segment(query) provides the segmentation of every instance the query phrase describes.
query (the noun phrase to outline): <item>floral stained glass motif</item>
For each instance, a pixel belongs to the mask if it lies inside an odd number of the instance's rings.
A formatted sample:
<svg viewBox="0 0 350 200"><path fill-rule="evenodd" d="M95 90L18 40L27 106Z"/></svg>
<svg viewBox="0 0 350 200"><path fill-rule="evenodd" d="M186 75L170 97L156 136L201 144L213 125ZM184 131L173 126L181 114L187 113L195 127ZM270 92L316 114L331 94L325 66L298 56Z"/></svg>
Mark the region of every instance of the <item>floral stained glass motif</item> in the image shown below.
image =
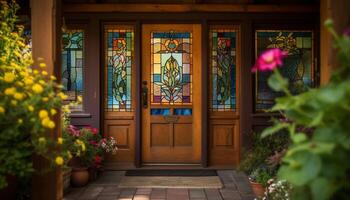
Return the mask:
<svg viewBox="0 0 350 200"><path fill-rule="evenodd" d="M62 55L62 85L63 83L65 93L68 95L68 101L76 101L82 96L83 90L83 77L84 55L84 30L68 30L63 33L62 38L62 48L63 46Z"/></svg>
<svg viewBox="0 0 350 200"><path fill-rule="evenodd" d="M256 58L265 50L271 48L279 48L288 52L288 56L284 60L284 64L280 69L281 74L289 80L289 87L293 94L299 93L313 86L313 75L314 71L313 66L313 31L295 31L273 30L258 30L256 33ZM271 73L272 72L258 72L256 76L255 110L258 111L271 108L274 104L274 99L282 95L283 94L272 91L269 87L267 81Z"/></svg>
<svg viewBox="0 0 350 200"><path fill-rule="evenodd" d="M131 29L118 29L111 27L105 30L106 48L107 79L107 94L106 103L108 111L131 111L132 107L131 85L132 71L132 63L134 47L134 31Z"/></svg>
<svg viewBox="0 0 350 200"><path fill-rule="evenodd" d="M151 105L190 105L192 101L192 33L188 32L176 32L173 31L169 32L152 32L151 35Z"/></svg>
<svg viewBox="0 0 350 200"><path fill-rule="evenodd" d="M213 29L210 33L211 55L211 92L211 101L210 106L212 111L231 111L235 110L236 104L236 61L236 35L235 30L226 29L222 30L223 29L217 30Z"/></svg>

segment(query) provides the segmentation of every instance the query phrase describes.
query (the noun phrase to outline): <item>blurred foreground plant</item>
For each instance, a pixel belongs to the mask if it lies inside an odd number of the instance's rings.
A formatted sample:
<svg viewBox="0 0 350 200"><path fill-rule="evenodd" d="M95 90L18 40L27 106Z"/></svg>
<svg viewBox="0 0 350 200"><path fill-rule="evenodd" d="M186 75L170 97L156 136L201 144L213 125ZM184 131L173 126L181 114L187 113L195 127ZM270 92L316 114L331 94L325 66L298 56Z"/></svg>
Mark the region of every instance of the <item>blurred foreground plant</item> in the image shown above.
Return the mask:
<svg viewBox="0 0 350 200"><path fill-rule="evenodd" d="M53 166L59 166L64 165L66 154L61 153L62 138L54 139L51 134L56 126L54 118L58 117L57 113L61 103L66 97L60 90L61 86L56 81L55 76L50 76L46 70L46 64L40 58L38 66L33 66L33 62L29 48L31 47L25 45L25 40L23 36L23 27L16 25L17 21L16 11L20 8L15 2L9 3L2 1L0 3L0 105L0 188L6 187L7 181L7 177L10 176L21 178L30 176L34 170L32 160L32 156L36 154L46 158L50 160Z"/></svg>
<svg viewBox="0 0 350 200"><path fill-rule="evenodd" d="M283 121L275 120L274 125L264 130L261 136L265 137L284 129L288 131L292 142L283 158L283 162L278 172L278 178L289 182L292 186L292 195L291 199L312 199L316 200L331 199L347 199L350 192L350 162L348 161L350 153L350 60L350 31L346 31L342 36L337 35L333 28L331 19L325 23L334 38L334 45L338 53L339 65L333 74L328 84L317 89L311 89L304 93L294 96L289 92L287 79L281 76L277 67L282 65L283 58L285 53L278 49L269 50L262 55L258 60L253 70L274 70L268 81L269 86L276 91L283 92L287 95L276 99L276 105L269 111L274 112L280 112L287 120Z"/></svg>

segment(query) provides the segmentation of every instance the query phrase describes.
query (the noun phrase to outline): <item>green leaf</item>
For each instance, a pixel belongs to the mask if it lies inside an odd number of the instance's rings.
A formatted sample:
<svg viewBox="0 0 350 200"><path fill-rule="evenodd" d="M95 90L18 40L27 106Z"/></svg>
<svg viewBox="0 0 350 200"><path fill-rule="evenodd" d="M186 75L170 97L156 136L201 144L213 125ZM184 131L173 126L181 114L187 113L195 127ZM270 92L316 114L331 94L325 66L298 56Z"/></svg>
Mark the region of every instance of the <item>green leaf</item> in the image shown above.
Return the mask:
<svg viewBox="0 0 350 200"><path fill-rule="evenodd" d="M292 136L292 138L293 142L298 144L303 142L307 140L307 136L303 133L299 133Z"/></svg>
<svg viewBox="0 0 350 200"><path fill-rule="evenodd" d="M313 180L310 185L312 196L313 199L316 200L325 200L329 199L332 192L331 193L331 188L330 184L328 180L322 177L320 177L318 178Z"/></svg>
<svg viewBox="0 0 350 200"><path fill-rule="evenodd" d="M289 124L285 123L276 123L276 124L265 129L264 130L261 135L262 138L266 137L275 133L290 126Z"/></svg>
<svg viewBox="0 0 350 200"><path fill-rule="evenodd" d="M278 92L282 91L288 87L288 80L282 77L277 73L273 73L269 78L268 80L268 84L273 90Z"/></svg>
<svg viewBox="0 0 350 200"><path fill-rule="evenodd" d="M278 177L282 179L284 179L288 181L292 184L296 186L301 186L305 185L314 179L319 173L321 169L321 164L322 166L321 160L319 156L308 151L299 151L291 155L285 157L284 160L288 163L286 164L281 166L281 167L278 172Z"/></svg>

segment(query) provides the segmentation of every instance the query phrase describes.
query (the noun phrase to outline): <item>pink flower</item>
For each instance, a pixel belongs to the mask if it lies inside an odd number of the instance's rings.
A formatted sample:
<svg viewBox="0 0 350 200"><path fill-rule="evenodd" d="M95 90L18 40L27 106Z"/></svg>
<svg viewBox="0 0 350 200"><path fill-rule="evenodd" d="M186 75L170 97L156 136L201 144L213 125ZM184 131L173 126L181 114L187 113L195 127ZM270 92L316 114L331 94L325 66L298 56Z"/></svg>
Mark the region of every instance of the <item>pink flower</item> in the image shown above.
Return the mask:
<svg viewBox="0 0 350 200"><path fill-rule="evenodd" d="M98 155L96 155L94 159L94 163L96 167L100 167L102 162L102 157Z"/></svg>
<svg viewBox="0 0 350 200"><path fill-rule="evenodd" d="M91 128L92 133L95 135L99 132L97 128Z"/></svg>
<svg viewBox="0 0 350 200"><path fill-rule="evenodd" d="M349 36L350 38L350 27L349 27L344 31L344 35Z"/></svg>
<svg viewBox="0 0 350 200"><path fill-rule="evenodd" d="M260 55L252 69L252 72L261 71L271 71L278 67L283 65L283 58L287 56L289 52L283 51L277 48L274 48L272 49L267 50Z"/></svg>
<svg viewBox="0 0 350 200"><path fill-rule="evenodd" d="M80 131L74 126L73 125L69 125L67 128L67 131L72 135L78 137L80 136Z"/></svg>

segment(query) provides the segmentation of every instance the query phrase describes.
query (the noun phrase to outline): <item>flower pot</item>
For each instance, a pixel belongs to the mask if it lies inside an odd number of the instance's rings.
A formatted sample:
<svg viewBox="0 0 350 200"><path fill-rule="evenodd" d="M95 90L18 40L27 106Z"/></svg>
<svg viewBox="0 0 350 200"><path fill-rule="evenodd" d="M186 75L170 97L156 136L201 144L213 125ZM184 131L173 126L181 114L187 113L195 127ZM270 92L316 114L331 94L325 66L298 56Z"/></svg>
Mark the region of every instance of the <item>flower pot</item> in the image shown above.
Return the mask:
<svg viewBox="0 0 350 200"><path fill-rule="evenodd" d="M265 188L259 183L250 181L250 184L253 191L255 195L255 196L259 197L263 197L264 196Z"/></svg>
<svg viewBox="0 0 350 200"><path fill-rule="evenodd" d="M89 180L89 172L87 167L82 167L78 168L76 167L72 169L71 176L71 183L73 187L81 187L86 186Z"/></svg>
<svg viewBox="0 0 350 200"><path fill-rule="evenodd" d="M17 191L18 185L17 178L14 176L10 176L8 175L6 179L8 184L5 188L0 189L0 199L13 200L17 199L16 198Z"/></svg>
<svg viewBox="0 0 350 200"><path fill-rule="evenodd" d="M64 169L62 174L63 178L63 187L64 191L68 189L70 185L71 177L72 168L68 168Z"/></svg>

